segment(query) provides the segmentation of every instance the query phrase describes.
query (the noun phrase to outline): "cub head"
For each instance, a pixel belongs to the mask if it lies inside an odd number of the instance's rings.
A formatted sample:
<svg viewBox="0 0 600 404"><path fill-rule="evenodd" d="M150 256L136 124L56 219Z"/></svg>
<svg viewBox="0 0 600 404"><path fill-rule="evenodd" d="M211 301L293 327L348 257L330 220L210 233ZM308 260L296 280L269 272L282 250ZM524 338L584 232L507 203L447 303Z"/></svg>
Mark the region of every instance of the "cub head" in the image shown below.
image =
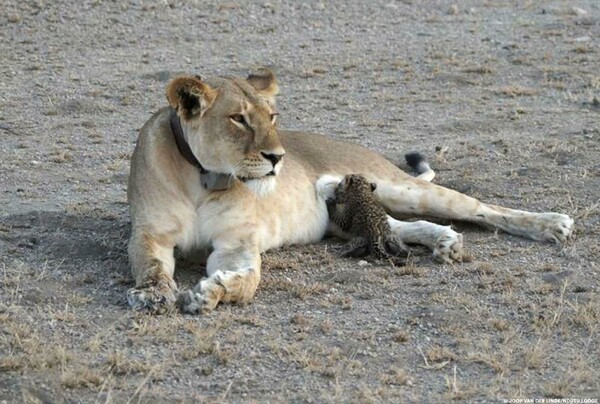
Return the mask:
<svg viewBox="0 0 600 404"><path fill-rule="evenodd" d="M345 176L335 189L335 201L338 203L346 203L350 199L352 195L361 195L373 193L377 186L375 183L371 183L363 176L359 174L351 174Z"/></svg>
<svg viewBox="0 0 600 404"><path fill-rule="evenodd" d="M275 186L276 177L282 169L285 151L282 146L276 129L277 115L274 98L278 91L275 75L269 69L262 69L245 79L225 77L203 80L198 76L183 76L175 78L169 83L166 93L170 105L177 111L185 137L194 155L206 169L214 172L230 174L246 184L255 191L262 193L272 190Z"/></svg>

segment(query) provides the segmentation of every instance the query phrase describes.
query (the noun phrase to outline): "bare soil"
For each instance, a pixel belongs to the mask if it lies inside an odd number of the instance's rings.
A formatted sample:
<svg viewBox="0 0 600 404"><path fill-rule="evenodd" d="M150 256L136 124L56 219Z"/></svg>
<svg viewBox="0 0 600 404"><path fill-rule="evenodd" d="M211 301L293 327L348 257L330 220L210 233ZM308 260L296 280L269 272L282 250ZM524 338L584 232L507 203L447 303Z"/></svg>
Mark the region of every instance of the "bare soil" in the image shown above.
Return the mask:
<svg viewBox="0 0 600 404"><path fill-rule="evenodd" d="M1 1L0 16L0 402L334 402L444 402L451 399L493 403L512 398L599 398L600 364L599 232L600 212L600 4L596 1L356 1L298 2L274 0L222 3L202 1ZM408 267L397 268L339 258L340 241L330 239L314 245L292 247L264 254L264 276L255 300L247 306L223 305L208 316L169 315L154 316L133 312L126 305L125 292L133 284L127 261L128 216L125 192L131 155L139 128L165 101L164 89L169 78L178 73L244 75L254 67L269 65L277 72L282 89L278 108L283 128L310 130L365 145L400 163L402 154L416 149L427 154L438 173L436 182L493 203L530 210L566 212L576 219L575 237L564 246L538 243L469 225L452 223L464 235L469 261L451 266L435 263L427 250L415 247ZM177 282L189 287L203 275L201 266L178 259Z"/></svg>

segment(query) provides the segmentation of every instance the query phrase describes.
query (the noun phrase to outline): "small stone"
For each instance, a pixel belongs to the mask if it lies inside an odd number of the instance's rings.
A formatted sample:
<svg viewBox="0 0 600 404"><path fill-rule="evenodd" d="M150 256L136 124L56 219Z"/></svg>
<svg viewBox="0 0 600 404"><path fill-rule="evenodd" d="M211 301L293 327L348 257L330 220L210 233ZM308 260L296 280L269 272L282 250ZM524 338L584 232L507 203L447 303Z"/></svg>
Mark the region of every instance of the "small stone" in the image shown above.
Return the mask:
<svg viewBox="0 0 600 404"><path fill-rule="evenodd" d="M364 260L360 260L359 262L358 260L358 266L368 266L369 264L368 262Z"/></svg>
<svg viewBox="0 0 600 404"><path fill-rule="evenodd" d="M566 270L556 273L547 273L543 275L542 276L542 280L547 283L556 284L560 283L565 279L570 276L574 273L572 270Z"/></svg>
<svg viewBox="0 0 600 404"><path fill-rule="evenodd" d="M577 7L572 7L572 9L571 10L574 15L581 16L586 16L588 13L588 11L584 9Z"/></svg>
<svg viewBox="0 0 600 404"><path fill-rule="evenodd" d="M8 22L13 23L17 23L21 22L22 19L20 15L15 13L11 14L9 14L7 18L8 18Z"/></svg>
<svg viewBox="0 0 600 404"><path fill-rule="evenodd" d="M588 287L580 285L578 285L573 288L573 293L586 293L590 291L591 289Z"/></svg>
<svg viewBox="0 0 600 404"><path fill-rule="evenodd" d="M581 37L575 38L574 42L587 42L591 41L591 37L589 36L583 36Z"/></svg>
<svg viewBox="0 0 600 404"><path fill-rule="evenodd" d="M449 15L457 15L458 13L458 6L455 4L454 4L449 7L448 12Z"/></svg>

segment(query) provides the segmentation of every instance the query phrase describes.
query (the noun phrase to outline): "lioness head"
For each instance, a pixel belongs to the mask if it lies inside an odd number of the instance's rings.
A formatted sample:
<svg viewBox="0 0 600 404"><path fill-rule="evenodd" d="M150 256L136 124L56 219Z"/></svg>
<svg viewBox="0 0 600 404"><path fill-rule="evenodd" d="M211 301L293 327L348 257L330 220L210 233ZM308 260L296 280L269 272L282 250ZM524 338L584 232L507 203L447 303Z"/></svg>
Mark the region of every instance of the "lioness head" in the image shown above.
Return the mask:
<svg viewBox="0 0 600 404"><path fill-rule="evenodd" d="M263 192L272 189L275 184L275 178L282 168L284 151L276 130L277 115L274 98L278 91L275 75L269 69L262 69L255 74L251 74L247 79L235 78L218 78L203 80L196 76L183 76L173 79L167 87L167 98L170 104L178 113L186 139L195 156L207 170L222 173L231 174L255 190Z"/></svg>

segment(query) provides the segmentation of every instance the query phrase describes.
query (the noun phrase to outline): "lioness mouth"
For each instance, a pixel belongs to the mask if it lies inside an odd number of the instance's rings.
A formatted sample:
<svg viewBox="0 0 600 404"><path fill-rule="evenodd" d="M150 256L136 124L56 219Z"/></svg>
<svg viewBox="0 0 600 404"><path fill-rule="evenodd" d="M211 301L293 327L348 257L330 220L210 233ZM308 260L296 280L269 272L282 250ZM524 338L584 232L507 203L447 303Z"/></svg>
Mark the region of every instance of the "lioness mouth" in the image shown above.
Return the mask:
<svg viewBox="0 0 600 404"><path fill-rule="evenodd" d="M273 170L262 177L243 177L237 176L236 178L242 182L246 182L252 180L260 180L266 178L264 177L276 176L276 174L274 170Z"/></svg>

